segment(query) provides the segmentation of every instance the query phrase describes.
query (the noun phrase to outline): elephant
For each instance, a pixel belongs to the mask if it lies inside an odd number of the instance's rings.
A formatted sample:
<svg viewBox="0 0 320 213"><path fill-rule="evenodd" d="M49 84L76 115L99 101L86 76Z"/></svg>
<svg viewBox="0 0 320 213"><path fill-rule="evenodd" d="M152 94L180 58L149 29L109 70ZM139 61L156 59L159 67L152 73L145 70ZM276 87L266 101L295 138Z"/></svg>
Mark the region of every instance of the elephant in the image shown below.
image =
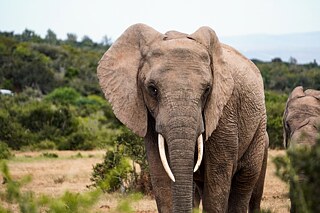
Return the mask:
<svg viewBox="0 0 320 213"><path fill-rule="evenodd" d="M320 91L312 89L308 89L304 91L303 86L296 86L291 93L288 98L283 116L283 127L284 147L288 149L291 148L295 148L303 146L311 147L316 144L316 142L319 137L320 113ZM290 212L302 212L298 204L296 204L296 200L301 198L296 193L297 188L297 184L301 184L305 179L303 174L298 173L298 182L290 180L290 188L289 193L291 204Z"/></svg>
<svg viewBox="0 0 320 213"><path fill-rule="evenodd" d="M318 128L320 124L320 91L311 89L308 89L304 91L302 86L296 86L291 93L288 98L285 109L283 117L283 129L284 147L287 148L291 146L300 145L304 145L311 146L315 144L318 136Z"/></svg>
<svg viewBox="0 0 320 213"><path fill-rule="evenodd" d="M203 212L252 212L260 208L266 169L268 146L269 142L266 130L266 112L264 98L263 81L259 70L253 63L231 47L219 42L216 32L209 27L201 27L192 34L170 31L163 34L144 24L134 24L123 33L104 54L98 63L97 72L100 86L107 100L111 103L114 114L125 125L144 140L154 194L159 212L192 212L201 199Z"/></svg>

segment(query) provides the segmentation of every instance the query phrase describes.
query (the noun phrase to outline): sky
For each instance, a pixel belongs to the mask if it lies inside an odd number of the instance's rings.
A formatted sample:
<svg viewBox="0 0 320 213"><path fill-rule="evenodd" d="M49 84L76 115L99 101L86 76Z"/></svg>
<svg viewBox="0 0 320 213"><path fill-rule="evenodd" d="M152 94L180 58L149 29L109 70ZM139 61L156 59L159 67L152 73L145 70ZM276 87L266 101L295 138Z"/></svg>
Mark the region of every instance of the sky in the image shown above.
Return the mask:
<svg viewBox="0 0 320 213"><path fill-rule="evenodd" d="M0 0L0 31L13 31L20 34L27 28L44 37L49 29L56 33L59 39L65 39L68 32L76 34L79 40L86 35L96 42L100 42L104 36L108 36L113 41L120 36L122 32L131 25L137 23L144 23L163 33L170 30L175 30L190 34L195 31L201 26L209 26L216 31L218 36L231 36L257 34L270 34L274 35L304 32L320 31L320 0L314 0L198 0L117 0L4 0Z"/></svg>

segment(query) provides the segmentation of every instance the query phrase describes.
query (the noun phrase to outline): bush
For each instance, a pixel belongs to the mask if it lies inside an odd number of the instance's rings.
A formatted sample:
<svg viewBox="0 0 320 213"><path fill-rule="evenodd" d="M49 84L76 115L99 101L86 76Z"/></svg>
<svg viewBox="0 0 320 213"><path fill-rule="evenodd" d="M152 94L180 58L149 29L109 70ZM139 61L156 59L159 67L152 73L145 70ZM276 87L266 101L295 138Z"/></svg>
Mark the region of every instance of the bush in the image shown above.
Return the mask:
<svg viewBox="0 0 320 213"><path fill-rule="evenodd" d="M21 148L19 147L26 146L33 143L34 135L26 130L17 120L16 122L16 118L12 116L8 113L8 111L0 109L0 141L4 142L5 143L11 148L17 150Z"/></svg>
<svg viewBox="0 0 320 213"><path fill-rule="evenodd" d="M287 150L286 155L282 157L278 157L273 160L276 166L276 174L284 181L290 183L290 191L291 205L295 210L295 212L320 212L320 164L320 141L319 139L314 147L301 146L303 147L291 147Z"/></svg>
<svg viewBox="0 0 320 213"><path fill-rule="evenodd" d="M32 132L41 134L40 140L50 139L54 140L56 137L68 135L77 130L78 126L78 123L72 112L69 108L64 106L54 107L48 103L40 102L32 102L24 108L21 112L22 116L19 116L19 120L23 126Z"/></svg>
<svg viewBox="0 0 320 213"><path fill-rule="evenodd" d="M8 145L5 143L0 141L0 160L4 159L8 159L13 156L9 149Z"/></svg>
<svg viewBox="0 0 320 213"><path fill-rule="evenodd" d="M45 152L47 153L42 153L42 156L48 158L58 158L59 156L55 153L51 153Z"/></svg>
<svg viewBox="0 0 320 213"><path fill-rule="evenodd" d="M54 142L47 139L44 140L39 143L34 145L34 148L37 150L52 150L56 149L56 144Z"/></svg>
<svg viewBox="0 0 320 213"><path fill-rule="evenodd" d="M142 138L139 137L126 128L124 128L121 134L118 135L116 139L116 147L115 151L108 151L105 157L104 162L98 164L94 167L91 180L93 182L92 186L101 187L105 191L114 191L120 189L120 187L125 187L122 189L129 191L136 191L141 192L145 194L151 195L152 193L151 179L150 176L146 157L145 148ZM139 165L141 169L141 173L135 170L135 164ZM132 167L128 163L127 158L129 158L132 162Z"/></svg>
<svg viewBox="0 0 320 213"><path fill-rule="evenodd" d="M271 91L266 91L265 94L266 103L267 117L267 130L269 137L269 147L272 149L278 148L283 149L283 126L282 121L283 117L283 113L285 109L287 99L287 95Z"/></svg>
<svg viewBox="0 0 320 213"><path fill-rule="evenodd" d="M45 100L56 104L62 104L66 105L71 104L75 104L76 102L80 97L80 95L75 89L67 87L61 87L63 88L58 88L53 91L45 97Z"/></svg>
<svg viewBox="0 0 320 213"><path fill-rule="evenodd" d="M94 182L91 186L99 187L100 188L105 192L113 192L120 189L121 185L122 186L124 187L124 183L127 181L129 173L131 172L131 168L129 164L127 159L125 159L121 153L117 150L113 151L108 151L106 154L102 163L99 163L94 166L93 169L92 177L89 179L93 182Z"/></svg>
<svg viewBox="0 0 320 213"><path fill-rule="evenodd" d="M73 133L64 140L59 143L58 148L60 150L93 150L96 146L93 136L88 132L84 131L77 130L79 131Z"/></svg>

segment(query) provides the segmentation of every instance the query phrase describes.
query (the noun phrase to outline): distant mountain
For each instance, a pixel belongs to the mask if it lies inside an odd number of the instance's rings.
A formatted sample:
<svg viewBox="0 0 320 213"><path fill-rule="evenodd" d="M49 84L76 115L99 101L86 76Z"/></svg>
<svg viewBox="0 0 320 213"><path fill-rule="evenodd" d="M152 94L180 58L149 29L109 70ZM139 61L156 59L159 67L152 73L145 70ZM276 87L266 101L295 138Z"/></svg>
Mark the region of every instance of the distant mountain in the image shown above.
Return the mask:
<svg viewBox="0 0 320 213"><path fill-rule="evenodd" d="M259 59L265 61L269 61L276 57L280 57L284 61L289 61L289 58L292 57L296 59L299 64L314 62L315 59L319 65L320 61L320 30L319 32L297 33L292 34L274 35L267 35L259 34L255 35L237 36L232 36L220 37L221 42L229 45L235 48L247 57L251 59Z"/></svg>

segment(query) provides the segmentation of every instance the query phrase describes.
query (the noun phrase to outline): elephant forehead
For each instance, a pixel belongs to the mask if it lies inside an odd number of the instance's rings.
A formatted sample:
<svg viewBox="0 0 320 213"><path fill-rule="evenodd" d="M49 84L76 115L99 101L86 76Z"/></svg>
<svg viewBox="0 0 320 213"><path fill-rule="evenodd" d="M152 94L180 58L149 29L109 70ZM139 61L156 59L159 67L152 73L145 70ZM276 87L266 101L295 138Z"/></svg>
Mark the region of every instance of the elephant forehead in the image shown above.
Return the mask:
<svg viewBox="0 0 320 213"><path fill-rule="evenodd" d="M315 116L320 116L320 104L319 100L318 100L313 97L310 96L306 96L304 97L291 100L288 104L288 112L291 114L300 114L300 116L306 116L304 117Z"/></svg>
<svg viewBox="0 0 320 213"><path fill-rule="evenodd" d="M183 77L190 78L194 78L198 77L208 79L206 78L211 78L212 72L211 73L209 54L203 47L196 43L191 41L185 42L178 41L174 40L164 41L163 40L162 44L157 44L152 47L147 55L146 59L150 73L150 76L157 78L167 76ZM173 78L177 81L179 79Z"/></svg>
<svg viewBox="0 0 320 213"><path fill-rule="evenodd" d="M186 38L182 39L179 39L165 40L157 43L151 46L147 55L149 58L166 57L173 59L190 59L196 61L200 61L209 63L210 61L209 53L205 47L194 41Z"/></svg>

